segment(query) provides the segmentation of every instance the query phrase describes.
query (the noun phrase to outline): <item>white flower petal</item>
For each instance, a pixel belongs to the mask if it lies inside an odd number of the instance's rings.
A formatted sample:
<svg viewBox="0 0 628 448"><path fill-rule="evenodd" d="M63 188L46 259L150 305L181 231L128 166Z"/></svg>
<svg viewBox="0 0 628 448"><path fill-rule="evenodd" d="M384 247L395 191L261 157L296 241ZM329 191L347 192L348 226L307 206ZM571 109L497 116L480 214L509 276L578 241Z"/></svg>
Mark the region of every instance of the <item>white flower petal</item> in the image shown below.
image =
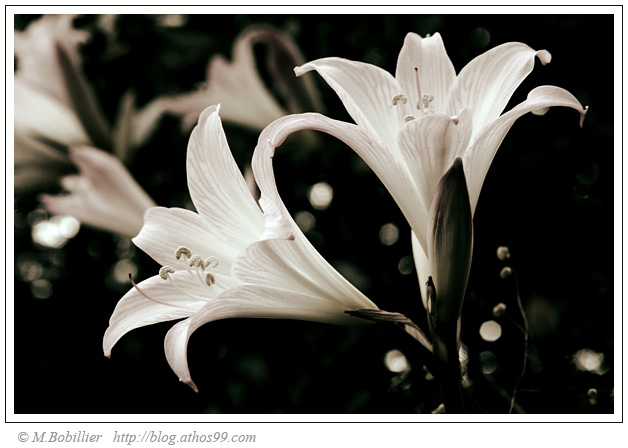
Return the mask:
<svg viewBox="0 0 628 448"><path fill-rule="evenodd" d="M138 234L143 224L143 214L149 208L155 206L152 200L136 182L119 160L115 156L95 148L85 147L73 147L70 151L70 156L80 172L80 176L71 176L64 178L63 186L70 191L68 195L43 195L41 199L44 206L49 212L56 214L65 214L73 216L86 225L132 237Z"/></svg>
<svg viewBox="0 0 628 448"><path fill-rule="evenodd" d="M342 302L345 309L378 308L373 303L335 270L311 245L304 237L293 240L267 240L254 243L248 246L244 252L240 255L233 265L232 274L243 283L272 288L277 288L301 294L320 297L332 301Z"/></svg>
<svg viewBox="0 0 628 448"><path fill-rule="evenodd" d="M449 94L447 113L453 114L465 107L469 107L473 112L474 127L473 140L480 129L498 117L503 111L515 90L533 69L535 56L539 58L544 65L552 59L550 55L546 50L537 51L522 43L512 42L503 44L488 51L477 57L464 67L456 79Z"/></svg>
<svg viewBox="0 0 628 448"><path fill-rule="evenodd" d="M396 95L403 94L402 88L398 82L392 75L378 67L369 64L338 58L325 58L310 62L302 66L295 68L295 73L300 76L309 71L316 70L337 94L347 110L356 123L370 133L372 138L378 139L380 143L393 150L396 148L397 134L404 121L404 117L413 113L413 106L407 103L398 102L394 106L393 99Z"/></svg>
<svg viewBox="0 0 628 448"><path fill-rule="evenodd" d="M200 117L198 126L193 130L188 147L187 164L188 184L193 202L198 212L216 232L235 246L243 247L259 238L263 230L263 217L260 209L250 192L229 148L222 126L217 107L209 107Z"/></svg>
<svg viewBox="0 0 628 448"><path fill-rule="evenodd" d="M412 231L411 240L414 260L418 278L423 306L427 309L427 292L426 283L431 272L430 264L426 252L422 247L415 233Z"/></svg>
<svg viewBox="0 0 628 448"><path fill-rule="evenodd" d="M149 255L162 266L171 266L178 270L185 269L186 261L183 257L177 261L175 257L175 252L180 246L188 247L193 254L199 254L203 259L213 255L218 258L219 264L214 271L228 275L232 264L242 247L235 242L226 238L198 214L187 209L155 207L146 211L144 218L144 225L139 233L133 240L134 244Z"/></svg>
<svg viewBox="0 0 628 448"><path fill-rule="evenodd" d="M272 159L277 148L293 133L307 129L322 131L337 138L346 144L358 154L374 171L400 207L406 218L417 234L426 234L427 228L427 214L423 207L416 207L416 200L421 197L405 162L399 154L394 154L371 137L369 133L359 126L329 118L319 114L300 114L287 116L275 121L264 130L260 136L253 158L252 166L259 188L267 198L280 204L272 166Z"/></svg>
<svg viewBox="0 0 628 448"><path fill-rule="evenodd" d="M152 277L138 284L139 289L133 288L119 301L112 315L103 340L103 348L106 356L110 356L112 348L120 338L133 329L157 323L188 317L199 311L208 301L212 300L227 289L237 286L238 282L226 276L216 275L216 283L211 287L206 286L195 276L187 272L178 272L171 275L174 283L157 276ZM203 300L192 298L193 293L203 298Z"/></svg>
<svg viewBox="0 0 628 448"><path fill-rule="evenodd" d="M420 199L415 197L409 197L405 208L416 207L424 207L426 217L431 206L438 183L445 172L449 169L455 158L465 152L471 135L472 121L470 109L464 109L458 117L453 118L443 114L433 114L422 116L407 123L401 130L399 136L399 145L420 194ZM423 248L427 248L425 234L418 234L419 240Z"/></svg>
<svg viewBox="0 0 628 448"><path fill-rule="evenodd" d="M408 33L406 37L398 59L395 77L399 82L408 98L412 100L413 104L422 99L422 94L430 94L434 97L430 105L438 112L444 110L448 92L456 77L456 72L446 52L444 44L439 33L435 33L433 36L424 38L414 33ZM419 95L419 87L421 92Z"/></svg>
<svg viewBox="0 0 628 448"><path fill-rule="evenodd" d="M165 342L166 356L171 367L181 381L198 391L196 386L191 378L187 361L187 346L191 334L204 324L222 319L239 318L293 319L347 325L364 325L369 323L364 320L347 315L344 301L300 294L293 291L282 290L271 287L243 286L228 291L222 294L216 299L209 302L192 317L177 324L168 332Z"/></svg>
<svg viewBox="0 0 628 448"><path fill-rule="evenodd" d="M578 111L583 118L586 111L578 100L570 93L564 89L552 86L542 86L534 89L529 93L527 99L482 129L472 146L468 149L463 158L471 205L472 213L474 213L483 183L489 168L498 149L511 127L518 118L527 113L536 110L555 106L570 107Z"/></svg>

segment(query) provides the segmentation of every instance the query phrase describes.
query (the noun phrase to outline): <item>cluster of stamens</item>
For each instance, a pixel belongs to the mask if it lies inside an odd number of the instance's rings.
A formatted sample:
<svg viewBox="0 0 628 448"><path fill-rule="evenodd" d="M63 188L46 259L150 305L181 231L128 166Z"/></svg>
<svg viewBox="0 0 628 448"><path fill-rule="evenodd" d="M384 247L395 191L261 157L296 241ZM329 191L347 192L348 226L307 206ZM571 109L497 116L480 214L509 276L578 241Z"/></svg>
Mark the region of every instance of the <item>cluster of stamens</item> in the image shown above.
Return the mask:
<svg viewBox="0 0 628 448"><path fill-rule="evenodd" d="M415 68L416 78L417 85L420 99L416 103L416 109L425 114L431 114L435 113L432 103L434 100L434 96L429 93L421 94L419 83L418 70L419 69ZM403 94L396 94L392 99L392 105L395 106L399 103L407 104L408 98ZM412 115L407 115L404 117L405 123L415 119L416 117Z"/></svg>
<svg viewBox="0 0 628 448"><path fill-rule="evenodd" d="M218 259L214 256L204 258L197 254L193 254L188 247L182 246L176 250L174 255L177 260L183 259L185 269L205 285L211 287L216 283L216 279L215 275L211 270L219 265ZM159 271L159 277L170 282L174 288L195 300L204 301L208 298L195 295L183 289L175 284L171 275L175 273L176 269L171 266L162 266ZM131 282L138 292L150 300L170 306L176 306L170 303L167 303L149 296L141 290L130 275Z"/></svg>

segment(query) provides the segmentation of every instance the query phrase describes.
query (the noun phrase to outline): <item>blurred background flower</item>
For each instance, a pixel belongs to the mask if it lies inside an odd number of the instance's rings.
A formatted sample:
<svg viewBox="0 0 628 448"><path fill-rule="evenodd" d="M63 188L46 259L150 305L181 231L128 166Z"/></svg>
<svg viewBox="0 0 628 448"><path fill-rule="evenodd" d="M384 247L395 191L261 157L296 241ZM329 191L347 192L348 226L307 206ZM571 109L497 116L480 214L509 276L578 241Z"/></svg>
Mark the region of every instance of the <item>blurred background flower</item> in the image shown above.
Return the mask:
<svg viewBox="0 0 628 448"><path fill-rule="evenodd" d="M530 330L526 371L518 386L516 409L531 413L612 413L614 380L613 283L613 98L612 72L613 16L604 15L529 15L524 22L500 15L350 15L321 15L171 15L125 14L63 18L51 31L75 29L63 44L42 43L80 57L81 71L91 96L89 114L78 113L74 106L18 73L29 68L16 38L16 182L19 164L32 173L15 193L14 218L15 313L14 404L16 413L431 413L441 404L437 386L412 348L413 339L377 328L359 329L290 321L236 320L200 327L188 346L190 366L201 394L177 382L164 357L162 340L171 324L158 324L130 334L118 343L115 359L106 359L101 352L102 336L116 303L129 288L128 273L141 281L160 267L125 238L89 228L78 229L76 219L51 216L38 206L40 193L59 194L58 178L76 171L66 158L69 144L86 144L117 153L113 131L98 133L112 139L109 147L95 137L95 123L109 122L109 130L121 128L120 110L143 111L157 99L192 91L195 84L206 78L208 61L215 54L235 63L234 43L249 26L271 26L293 39L306 61L331 56L372 63L392 73L406 33L439 34L454 45L446 48L456 70L481 53L504 42L518 41L553 54L552 64L536 68L513 96L506 110L525 100L525 94L538 85L558 84L590 107L582 130L575 125L572 111L552 109L542 118L529 114L521 118L505 139L487 175L474 218L474 254L464 307L465 378L474 412L508 413L512 391L521 373L524 346L513 278L499 273L515 271ZM419 324L428 322L421 307L405 308L419 295L407 222L390 196L368 167L347 146L323 135L317 149L305 151L298 140L287 141L276 152L274 164L280 194L299 227L320 253L343 275L383 309L403 313ZM166 115L142 138L126 138L129 149L118 154L141 187L162 206L192 207L186 185L185 159L188 136L178 116ZM246 169L259 133L240 125L225 123L226 136L240 169ZM313 78L328 117L350 121L337 95L319 79ZM283 110L291 110L275 91L265 62L266 48L255 44L252 51L260 78ZM17 35L41 24L39 16L14 16ZM508 246L511 256L502 260L494 255L499 246ZM56 111L55 121L38 119L43 111ZM60 51L43 50L51 65ZM492 313L498 303L506 307L498 317ZM20 144L31 145L32 152L18 152ZM128 382L128 370L142 382ZM600 55L592 65L586 57L591 54ZM51 70L47 83L59 82ZM39 159L47 169L33 170ZM122 120L132 130L134 121Z"/></svg>

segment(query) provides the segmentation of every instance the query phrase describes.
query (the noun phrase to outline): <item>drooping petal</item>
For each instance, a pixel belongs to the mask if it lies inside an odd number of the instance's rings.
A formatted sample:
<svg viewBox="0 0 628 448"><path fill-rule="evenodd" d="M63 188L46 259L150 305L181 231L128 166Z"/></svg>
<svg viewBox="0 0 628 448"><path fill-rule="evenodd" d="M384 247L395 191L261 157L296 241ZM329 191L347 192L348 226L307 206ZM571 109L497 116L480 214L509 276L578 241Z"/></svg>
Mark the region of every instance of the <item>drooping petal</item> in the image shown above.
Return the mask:
<svg viewBox="0 0 628 448"><path fill-rule="evenodd" d="M216 283L211 287L206 286L193 274L186 272L178 272L171 274L172 282L164 279L157 275L138 284L136 288L132 288L118 303L112 315L103 340L103 348L106 356L110 356L113 347L119 339L131 330L144 326L188 317L199 311L207 302L228 289L237 286L238 282L226 276L216 274ZM198 296L197 300L194 295Z"/></svg>
<svg viewBox="0 0 628 448"><path fill-rule="evenodd" d="M587 111L578 100L570 93L564 89L552 86L541 86L532 90L528 95L527 99L482 129L473 144L467 151L463 158L469 191L472 213L474 213L483 182L494 157L504 138L516 120L523 115L537 110L555 106L570 107L578 111L582 118Z"/></svg>
<svg viewBox="0 0 628 448"><path fill-rule="evenodd" d="M200 116L199 123L192 133L188 146L187 167L188 184L193 202L198 212L216 232L235 247L243 247L259 238L263 230L263 217L260 209L250 192L229 148L222 126L217 107L210 107Z"/></svg>
<svg viewBox="0 0 628 448"><path fill-rule="evenodd" d="M127 236L133 237L139 232L143 224L144 211L156 205L115 156L95 148L85 147L72 147L69 154L81 174L77 176L68 176L61 181L68 194L55 196L43 195L41 199L44 206L50 213L74 216L86 225Z"/></svg>
<svg viewBox="0 0 628 448"><path fill-rule="evenodd" d="M483 127L500 116L515 90L533 69L535 56L544 64L550 63L551 56L546 50L537 51L522 43L512 42L503 44L488 51L477 57L464 67L456 79L449 94L448 103L445 113L454 114L465 106L473 110L474 129L472 141Z"/></svg>
<svg viewBox="0 0 628 448"><path fill-rule="evenodd" d="M408 98L412 100L413 104L422 99L422 94L431 94L433 99L430 105L437 112L443 112L449 90L456 77L456 72L448 56L442 38L438 32L432 36L423 38L415 33L408 33L399 55L395 76Z"/></svg>
<svg viewBox="0 0 628 448"><path fill-rule="evenodd" d="M431 206L438 183L443 175L451 166L455 158L463 155L468 146L472 128L472 118L470 109L463 109L457 118L439 113L421 116L407 123L401 130L399 136L399 146L423 201L414 200L415 207L424 206L426 216ZM423 248L427 248L425 236L418 235L419 239Z"/></svg>
<svg viewBox="0 0 628 448"><path fill-rule="evenodd" d="M298 77L312 70L316 70L337 94L354 121L380 143L392 150L396 148L398 132L404 122L404 116L409 115L417 111L409 103L397 102L393 104L393 98L397 95L404 93L399 83L391 74L380 68L369 64L334 57L316 60L294 69Z"/></svg>
<svg viewBox="0 0 628 448"><path fill-rule="evenodd" d="M453 325L457 322L460 315L470 269L473 243L473 228L471 211L462 160L457 158L450 169L441 179L430 213L430 220L428 234L428 258L430 263L431 273L436 290L435 314L437 323L448 326Z"/></svg>
<svg viewBox="0 0 628 448"><path fill-rule="evenodd" d="M168 362L181 381L198 391L196 386L191 378L187 361L187 346L191 334L204 324L222 319L239 318L293 319L347 325L364 325L369 323L364 320L346 315L343 301L316 296L305 295L292 291L268 287L251 286L247 285L229 290L205 305L192 317L176 324L168 333L165 340L165 349Z"/></svg>
<svg viewBox="0 0 628 448"><path fill-rule="evenodd" d="M258 185L261 191L266 192L267 197L279 203L278 195L271 163L275 153L275 149L281 145L287 137L293 133L308 129L324 132L337 138L346 144L358 154L373 170L393 197L417 234L425 234L427 230L427 213L423 207L417 207L417 201L422 200L406 164L399 154L395 154L372 138L370 133L356 125L332 119L319 114L300 114L287 116L275 121L264 130L260 136L254 153L252 165Z"/></svg>
<svg viewBox="0 0 628 448"><path fill-rule="evenodd" d="M144 215L144 225L139 233L133 240L134 244L150 256L162 266L171 266L178 270L186 270L186 258L175 259L175 252L178 248L184 246L189 248L193 254L197 254L204 258L214 256L218 259L219 263L215 269L217 273L229 274L233 262L242 248L231 240L227 239L198 214L188 210L177 208L152 207Z"/></svg>

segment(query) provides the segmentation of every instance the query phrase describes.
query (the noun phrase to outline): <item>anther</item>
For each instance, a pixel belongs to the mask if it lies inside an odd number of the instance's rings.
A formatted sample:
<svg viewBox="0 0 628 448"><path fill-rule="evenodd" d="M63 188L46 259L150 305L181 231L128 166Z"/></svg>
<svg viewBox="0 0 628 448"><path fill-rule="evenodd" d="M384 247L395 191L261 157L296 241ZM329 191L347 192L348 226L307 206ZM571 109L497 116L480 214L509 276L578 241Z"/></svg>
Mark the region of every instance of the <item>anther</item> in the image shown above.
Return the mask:
<svg viewBox="0 0 628 448"><path fill-rule="evenodd" d="M193 254L190 259L188 263L190 267L197 266L195 267L200 267L204 270L204 262L203 258L199 255L197 254Z"/></svg>
<svg viewBox="0 0 628 448"><path fill-rule="evenodd" d="M400 101L404 104L408 103L407 102L407 98L405 95L401 94L397 94L392 98L392 102L393 106L398 105L396 104Z"/></svg>
<svg viewBox="0 0 628 448"><path fill-rule="evenodd" d="M214 284L216 283L216 279L213 273L207 273L205 279L206 284L210 287Z"/></svg>
<svg viewBox="0 0 628 448"><path fill-rule="evenodd" d="M180 259L182 255L188 258L192 256L191 250L184 246L182 246L175 250L175 256L178 261Z"/></svg>
<svg viewBox="0 0 628 448"><path fill-rule="evenodd" d="M404 117L404 121L407 122L408 122L415 119L415 117L411 115L408 115Z"/></svg>
<svg viewBox="0 0 628 448"><path fill-rule="evenodd" d="M422 97L423 104L425 108L429 108L430 103L434 100L434 96L432 94L426 93L427 94L423 94Z"/></svg>
<svg viewBox="0 0 628 448"><path fill-rule="evenodd" d="M159 275L162 279L166 280L169 278L169 274L175 273L176 272L175 269L169 266L163 266L159 271Z"/></svg>
<svg viewBox="0 0 628 448"><path fill-rule="evenodd" d="M214 268L216 268L219 264L218 258L214 256L210 256L205 259L203 263L203 268L209 267Z"/></svg>

